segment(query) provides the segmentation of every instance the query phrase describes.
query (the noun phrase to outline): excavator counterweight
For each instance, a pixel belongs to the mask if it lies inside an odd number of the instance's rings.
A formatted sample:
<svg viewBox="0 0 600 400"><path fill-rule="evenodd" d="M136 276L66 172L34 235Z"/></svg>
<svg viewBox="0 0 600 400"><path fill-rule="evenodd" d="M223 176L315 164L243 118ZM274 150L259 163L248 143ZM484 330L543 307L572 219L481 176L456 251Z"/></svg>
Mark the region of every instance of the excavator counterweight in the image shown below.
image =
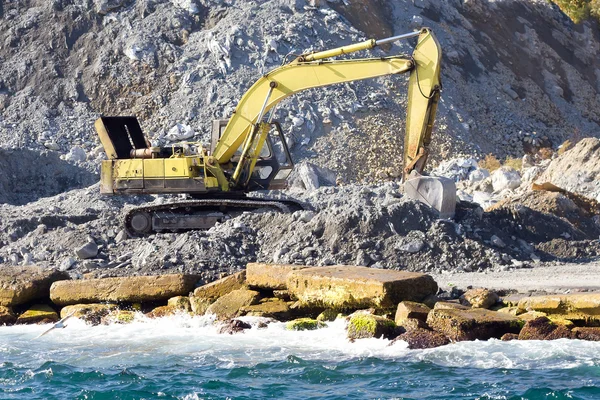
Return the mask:
<svg viewBox="0 0 600 400"><path fill-rule="evenodd" d="M107 194L189 194L195 199L131 210L125 217L127 230L133 235L165 230L205 229L235 213L264 209L288 212L303 208L300 204L290 201L278 201L247 198L245 193L255 190L284 188L293 164L281 126L273 118L273 109L286 97L307 89L395 74L410 73L404 152L404 179L409 189L406 194L433 207L445 218L453 214L456 190L451 181L421 175L425 165L441 89L440 72L441 52L439 43L430 29L424 28L419 31L380 40L370 40L329 50L304 54L262 76L244 93L230 119L214 121L210 150L199 144L177 145L165 148L151 147L145 139L136 117L101 117L95 125L108 158L102 163L101 180L101 192ZM413 37L419 37L411 57L398 56L340 60L335 57L373 48L388 43ZM197 150L191 153L186 149L191 147Z"/></svg>

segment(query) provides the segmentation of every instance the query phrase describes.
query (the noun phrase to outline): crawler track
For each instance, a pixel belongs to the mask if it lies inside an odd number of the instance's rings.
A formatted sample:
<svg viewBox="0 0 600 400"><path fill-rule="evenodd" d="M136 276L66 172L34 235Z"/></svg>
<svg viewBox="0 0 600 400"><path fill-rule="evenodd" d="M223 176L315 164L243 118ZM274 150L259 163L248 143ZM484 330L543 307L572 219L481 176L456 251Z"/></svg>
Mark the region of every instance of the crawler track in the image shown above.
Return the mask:
<svg viewBox="0 0 600 400"><path fill-rule="evenodd" d="M210 199L190 200L145 207L137 207L127 212L124 217L125 228L130 236L142 236L163 231L175 232L199 229L208 229L229 216L233 216L243 212L255 212L259 210L268 210L283 213L290 213L308 208L304 204L291 200L281 200L254 198L243 198L239 199Z"/></svg>

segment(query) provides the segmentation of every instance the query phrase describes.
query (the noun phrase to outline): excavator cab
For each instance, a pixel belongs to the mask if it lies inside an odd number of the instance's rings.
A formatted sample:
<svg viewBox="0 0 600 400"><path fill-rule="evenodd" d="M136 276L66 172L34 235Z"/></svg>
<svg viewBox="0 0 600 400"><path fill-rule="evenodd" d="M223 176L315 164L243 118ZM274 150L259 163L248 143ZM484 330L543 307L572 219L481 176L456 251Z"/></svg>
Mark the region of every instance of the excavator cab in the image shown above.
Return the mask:
<svg viewBox="0 0 600 400"><path fill-rule="evenodd" d="M287 188L287 180L294 167L290 152L281 127L280 123L273 120L270 124L270 131L261 150L247 187L247 191L262 190L280 190ZM215 149L227 125L228 120L214 120L213 125L211 141L211 154L214 154ZM232 164L238 164L242 151L241 145L231 159Z"/></svg>

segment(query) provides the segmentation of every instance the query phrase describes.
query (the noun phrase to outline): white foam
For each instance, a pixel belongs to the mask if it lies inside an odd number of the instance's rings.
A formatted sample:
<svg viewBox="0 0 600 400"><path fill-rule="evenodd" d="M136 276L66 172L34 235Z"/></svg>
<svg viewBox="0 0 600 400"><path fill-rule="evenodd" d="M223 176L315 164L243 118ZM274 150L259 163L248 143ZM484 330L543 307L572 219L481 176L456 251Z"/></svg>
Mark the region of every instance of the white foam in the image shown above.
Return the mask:
<svg viewBox="0 0 600 400"><path fill-rule="evenodd" d="M284 323L273 323L262 329L257 328L258 319L244 318L255 326L251 329L236 335L220 334L211 317L193 317L181 315L151 320L141 316L132 323L92 327L79 320L74 320L64 329L58 329L38 339L32 340L49 326L30 325L7 327L0 327L0 360L20 358L19 364L38 366L40 361L55 361L75 366L102 367L134 363L141 364L161 363L168 358L187 358L202 363L211 362L221 368L227 368L285 359L323 360L334 362L367 357L411 361L423 361L444 366L481 368L536 369L572 368L584 365L600 365L600 343L569 340L543 341L520 341L504 342L496 340L457 343L433 349L421 350L408 350L405 342L398 342L391 345L388 339L362 339L351 343L346 337L344 319L329 323L326 328L313 331L286 331Z"/></svg>

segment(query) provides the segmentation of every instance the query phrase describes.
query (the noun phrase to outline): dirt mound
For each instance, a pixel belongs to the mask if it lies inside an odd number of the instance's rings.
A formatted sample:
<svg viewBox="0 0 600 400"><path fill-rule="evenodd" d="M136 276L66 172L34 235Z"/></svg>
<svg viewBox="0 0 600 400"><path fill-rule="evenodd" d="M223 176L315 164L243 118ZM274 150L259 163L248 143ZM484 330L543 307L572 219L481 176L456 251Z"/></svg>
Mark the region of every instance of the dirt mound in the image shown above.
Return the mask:
<svg viewBox="0 0 600 400"><path fill-rule="evenodd" d="M29 203L43 197L48 197L77 188L87 187L97 182L99 178L97 174L91 172L84 168L76 166L60 159L59 153L48 151L39 152L25 149L11 150L0 149L0 197L0 203L13 204L17 205Z"/></svg>

